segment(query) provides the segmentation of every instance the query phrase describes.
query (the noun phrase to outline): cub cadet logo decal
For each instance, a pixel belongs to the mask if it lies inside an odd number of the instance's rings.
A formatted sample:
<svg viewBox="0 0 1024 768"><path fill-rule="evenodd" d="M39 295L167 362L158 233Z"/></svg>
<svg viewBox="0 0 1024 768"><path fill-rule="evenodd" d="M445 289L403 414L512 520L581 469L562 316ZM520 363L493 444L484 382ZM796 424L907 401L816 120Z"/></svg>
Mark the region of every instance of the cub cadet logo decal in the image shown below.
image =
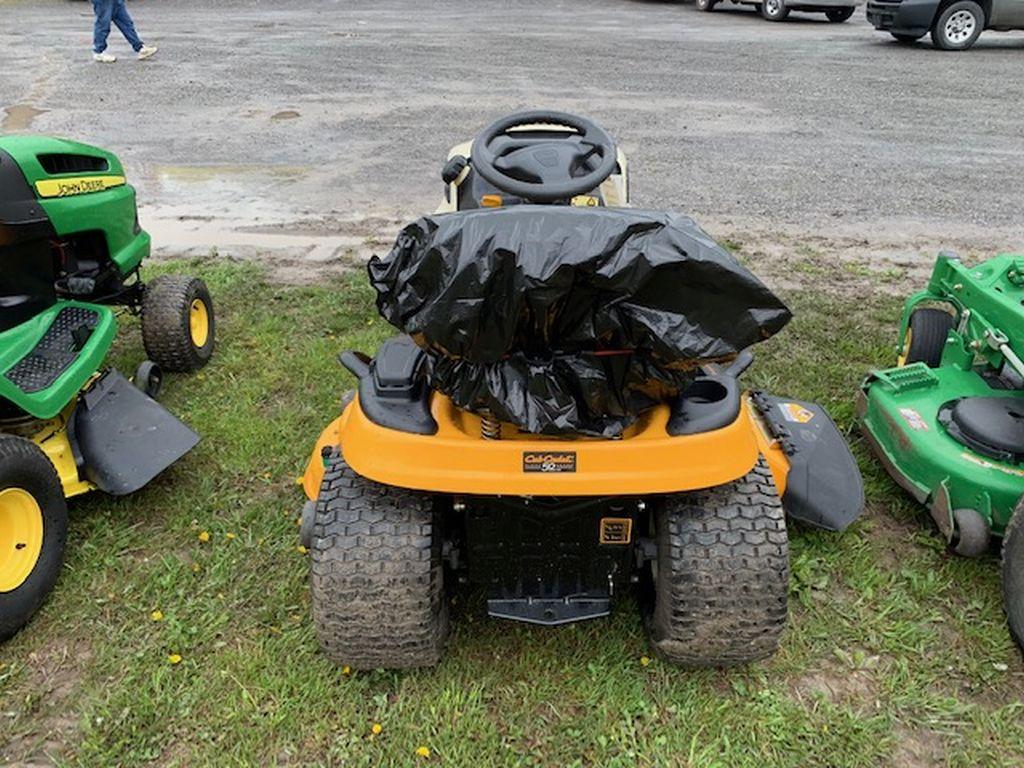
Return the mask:
<svg viewBox="0 0 1024 768"><path fill-rule="evenodd" d="M81 177L43 180L36 182L36 190L40 197L45 198L67 197L98 192L124 185L126 181L124 176L89 176Z"/></svg>
<svg viewBox="0 0 1024 768"><path fill-rule="evenodd" d="M780 403L779 407L785 419L790 422L804 424L809 422L814 418L814 413L796 403Z"/></svg>
<svg viewBox="0 0 1024 768"><path fill-rule="evenodd" d="M532 472L547 473L576 473L576 452L557 452L529 451L523 453L523 471L528 473Z"/></svg>

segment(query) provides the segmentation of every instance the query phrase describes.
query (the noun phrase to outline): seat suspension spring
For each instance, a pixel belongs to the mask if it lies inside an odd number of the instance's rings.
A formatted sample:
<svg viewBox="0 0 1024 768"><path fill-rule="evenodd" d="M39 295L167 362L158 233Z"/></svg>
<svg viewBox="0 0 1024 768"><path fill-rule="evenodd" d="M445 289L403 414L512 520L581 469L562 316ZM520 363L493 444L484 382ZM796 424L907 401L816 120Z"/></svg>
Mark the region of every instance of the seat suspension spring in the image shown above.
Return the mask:
<svg viewBox="0 0 1024 768"><path fill-rule="evenodd" d="M481 437L486 440L501 440L501 426L500 421L493 417L493 415L487 410L481 412Z"/></svg>

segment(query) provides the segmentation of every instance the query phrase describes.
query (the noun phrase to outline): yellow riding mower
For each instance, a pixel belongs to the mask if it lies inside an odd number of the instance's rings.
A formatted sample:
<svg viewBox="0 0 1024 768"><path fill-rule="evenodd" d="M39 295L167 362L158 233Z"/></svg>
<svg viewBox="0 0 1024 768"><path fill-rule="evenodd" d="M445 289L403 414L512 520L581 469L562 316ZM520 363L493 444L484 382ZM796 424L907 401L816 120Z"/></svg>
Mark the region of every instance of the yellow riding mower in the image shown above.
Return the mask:
<svg viewBox="0 0 1024 768"><path fill-rule="evenodd" d="M451 154L443 172L447 196L440 212L405 227L388 257L371 259L369 270L382 316L407 334L386 342L373 359L347 351L340 360L358 379L358 390L318 440L304 477L303 540L311 550L312 609L322 646L331 658L356 668L429 666L439 662L448 631L447 595L454 583L482 584L490 616L550 626L606 616L615 596L636 588L653 649L667 660L694 667L738 664L765 657L776 650L787 616L788 544L785 514L817 526L840 531L859 515L863 502L860 474L841 435L821 406L744 390L737 379L753 359L747 347L780 330L791 317L782 302L687 217L628 208L626 161L607 132L589 120L559 112L528 112L503 118Z"/></svg>

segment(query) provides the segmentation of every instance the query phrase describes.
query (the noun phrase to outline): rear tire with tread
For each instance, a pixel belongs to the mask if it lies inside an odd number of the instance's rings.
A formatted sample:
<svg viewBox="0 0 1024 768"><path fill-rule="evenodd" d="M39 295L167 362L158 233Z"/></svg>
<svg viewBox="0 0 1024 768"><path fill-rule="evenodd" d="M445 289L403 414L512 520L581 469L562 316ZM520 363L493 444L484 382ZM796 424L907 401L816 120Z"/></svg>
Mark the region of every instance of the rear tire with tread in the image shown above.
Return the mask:
<svg viewBox="0 0 1024 768"><path fill-rule="evenodd" d="M447 605L444 591L441 539L430 495L376 483L354 473L336 449L329 456L316 508L311 545L311 587L313 615L322 650L334 661L359 669L430 667L440 662L449 628Z"/></svg>
<svg viewBox="0 0 1024 768"><path fill-rule="evenodd" d="M655 653L670 662L690 667L721 667L743 664L770 656L776 651L787 619L788 579L788 540L784 513L770 469L762 458L747 476L726 485L695 492L666 496L656 515L657 567L654 576L654 600L646 619L650 641Z"/></svg>
<svg viewBox="0 0 1024 768"><path fill-rule="evenodd" d="M1024 496L1018 502L1004 533L1001 556L1001 578L1004 607L1010 632L1017 645L1024 651Z"/></svg>

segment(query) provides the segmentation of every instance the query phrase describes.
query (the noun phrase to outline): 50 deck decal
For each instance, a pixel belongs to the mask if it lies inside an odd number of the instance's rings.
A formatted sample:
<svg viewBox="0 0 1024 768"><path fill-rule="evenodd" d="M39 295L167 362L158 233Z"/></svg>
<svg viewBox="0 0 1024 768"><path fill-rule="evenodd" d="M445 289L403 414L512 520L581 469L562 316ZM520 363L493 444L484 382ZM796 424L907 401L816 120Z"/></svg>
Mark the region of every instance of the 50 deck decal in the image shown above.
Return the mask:
<svg viewBox="0 0 1024 768"><path fill-rule="evenodd" d="M555 473L576 472L576 453L568 451L525 451L523 455L523 472L528 473Z"/></svg>

